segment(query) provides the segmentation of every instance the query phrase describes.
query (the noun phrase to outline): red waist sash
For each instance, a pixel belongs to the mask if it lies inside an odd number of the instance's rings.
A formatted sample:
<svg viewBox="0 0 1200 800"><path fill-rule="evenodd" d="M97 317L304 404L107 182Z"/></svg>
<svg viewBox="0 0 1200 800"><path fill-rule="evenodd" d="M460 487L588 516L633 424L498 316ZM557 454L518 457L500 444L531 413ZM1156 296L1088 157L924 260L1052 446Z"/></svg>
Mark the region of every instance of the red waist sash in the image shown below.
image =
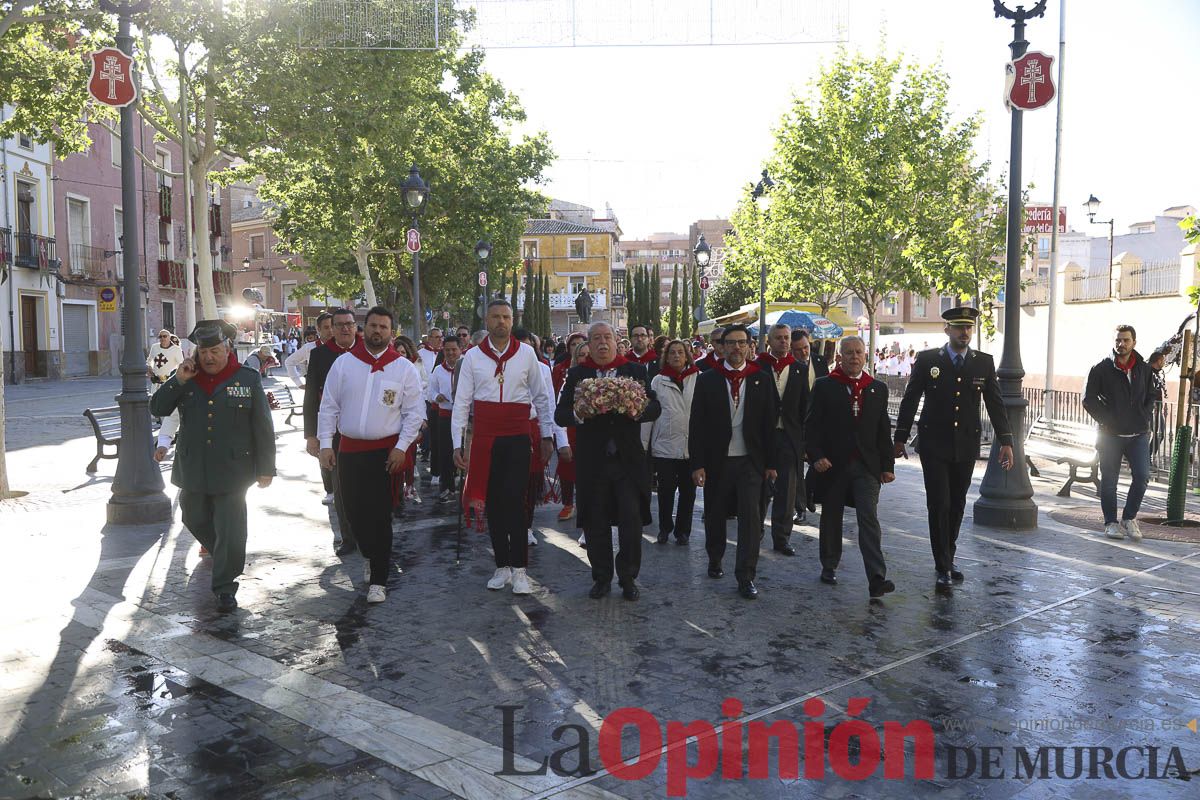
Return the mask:
<svg viewBox="0 0 1200 800"><path fill-rule="evenodd" d="M398 442L398 433L381 439L370 440L356 439L343 434L341 434L338 448L339 452L361 452L382 449L393 449Z"/></svg>
<svg viewBox="0 0 1200 800"><path fill-rule="evenodd" d="M467 474L463 489L462 498L466 525L470 525L474 514L476 528L482 531L486 525L484 514L494 440L500 437L530 435L530 405L526 403L504 403L478 400L473 402L473 429Z"/></svg>

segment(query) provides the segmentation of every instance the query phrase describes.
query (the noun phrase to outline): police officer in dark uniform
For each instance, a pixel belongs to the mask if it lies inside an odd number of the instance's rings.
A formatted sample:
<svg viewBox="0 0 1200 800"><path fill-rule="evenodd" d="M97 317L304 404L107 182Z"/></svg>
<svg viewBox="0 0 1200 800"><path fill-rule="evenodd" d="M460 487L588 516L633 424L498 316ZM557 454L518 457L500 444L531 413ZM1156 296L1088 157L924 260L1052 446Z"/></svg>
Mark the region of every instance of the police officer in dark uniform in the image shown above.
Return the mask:
<svg viewBox="0 0 1200 800"><path fill-rule="evenodd" d="M969 348L979 311L972 307L957 307L942 313L949 342L943 347L918 353L900 407L895 430L895 457L907 457L906 446L920 399L925 398L918 427L918 441L925 486L931 544L939 587L949 587L952 581L960 582L965 578L954 561L956 543L980 446L981 430L980 405L981 398L1001 444L999 458L1002 468L1010 469L1013 461L1012 434L1002 401L992 356Z"/></svg>
<svg viewBox="0 0 1200 800"><path fill-rule="evenodd" d="M198 346L193 359L186 359L151 399L151 412L167 418L177 407L182 418L171 482L180 488L179 499L183 524L212 555L212 589L217 597L217 610L225 614L236 609L237 577L244 571L247 534L246 490L254 483L266 488L276 473L274 432L270 410L258 371L238 363L231 341L237 329L221 320L200 321L188 338Z"/></svg>

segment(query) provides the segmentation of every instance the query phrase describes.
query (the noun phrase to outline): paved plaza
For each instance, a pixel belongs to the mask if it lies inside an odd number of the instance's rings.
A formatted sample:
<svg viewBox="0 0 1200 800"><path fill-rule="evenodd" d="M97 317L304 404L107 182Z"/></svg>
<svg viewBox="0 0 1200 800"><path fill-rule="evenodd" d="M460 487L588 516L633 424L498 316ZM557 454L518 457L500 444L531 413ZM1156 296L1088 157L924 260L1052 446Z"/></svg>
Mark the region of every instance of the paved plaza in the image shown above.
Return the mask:
<svg viewBox="0 0 1200 800"><path fill-rule="evenodd" d="M276 413L280 475L268 490L250 489L250 550L236 614L217 615L197 543L178 523L139 527L106 527L104 508L116 462L103 460L94 478L83 471L95 448L82 408L111 404L118 380L84 379L8 387L8 463L13 486L30 494L0 503L4 558L0 562L0 797L307 798L655 798L683 792L696 798L855 797L1195 797L1200 777L1200 664L1200 544L1186 541L1110 541L1098 534L1098 505L1085 489L1061 500L1054 471L1034 481L1042 514L1037 531L1013 533L964 526L958 558L967 580L947 595L935 591L918 461L900 461L897 482L883 488L880 511L893 594L871 604L850 519L839 586L819 584L815 526L795 526L795 559L763 550L757 602L738 597L729 548L724 580L708 579L699 519L690 546L658 545L647 527L638 602L588 599L589 570L572 526L556 522L557 504L538 511L530 597L484 590L494 568L486 536L458 529L454 509L427 501L396 523L395 571L384 605L366 606L360 556L336 557L315 461L303 453L302 433ZM932 776L920 777L922 736L901 739L895 728L924 720L933 733ZM623 745L623 757L642 777L613 775L600 753ZM1055 509L1097 517L1091 530L1052 520ZM746 730L746 764L767 763L766 777L749 777L735 746ZM764 750L754 730L798 731L798 746L780 735ZM687 722L698 740L656 752ZM619 729L604 718L628 706L631 724ZM800 750L798 777L784 769Z"/></svg>

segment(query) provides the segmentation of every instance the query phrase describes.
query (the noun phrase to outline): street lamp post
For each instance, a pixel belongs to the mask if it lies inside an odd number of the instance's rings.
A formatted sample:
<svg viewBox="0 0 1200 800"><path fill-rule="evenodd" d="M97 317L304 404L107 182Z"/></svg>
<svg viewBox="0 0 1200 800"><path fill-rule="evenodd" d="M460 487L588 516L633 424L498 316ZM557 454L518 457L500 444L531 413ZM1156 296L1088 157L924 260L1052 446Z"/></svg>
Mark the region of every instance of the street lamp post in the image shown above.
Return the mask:
<svg viewBox="0 0 1200 800"><path fill-rule="evenodd" d="M484 273L484 281L481 287L481 299L478 316L481 322L485 321L490 287L490 258L492 251L492 244L484 237L478 241L475 247L475 252L479 261L480 271Z"/></svg>
<svg viewBox="0 0 1200 800"><path fill-rule="evenodd" d="M165 493L161 469L153 459L154 443L152 438L147 377L144 359L145 333L140 316L141 300L138 264L139 231L137 214L131 212L124 214L121 247L124 298L122 316L125 332L121 362L122 392L116 399L120 407L122 439L106 517L109 524L140 524L170 520L172 512L171 503ZM126 105L120 109L122 205L127 210L137 209L134 106ZM146 8L146 3L115 3L107 0L102 5L103 10L118 13L117 48L132 56L134 52L130 16Z"/></svg>
<svg viewBox="0 0 1200 800"><path fill-rule="evenodd" d="M1028 474L1024 467L1024 417L1027 404L1022 391L1023 367L1020 350L1021 219L1022 215L1021 185L1023 113L1018 107L1011 106L1009 189L1007 209L1004 328L1004 347L997 372L1003 403L1013 435L1012 469L1003 469L999 463L1000 438L995 436L980 489L980 496L973 508L973 523L983 526L1019 530L1033 529L1037 526L1038 512ZM1015 11L1007 9L1000 0L994 0L995 16L1012 19L1014 36L1010 44L1011 58L1015 60L1026 54L1025 23L1028 18L1044 16L1047 0L1039 0L1029 11L1019 5Z"/></svg>
<svg viewBox="0 0 1200 800"><path fill-rule="evenodd" d="M707 276L706 272L711 260L711 249L707 242L703 233L701 233L693 250L693 255L697 270L696 280L705 280L701 292L701 307L697 322L706 317L705 311L707 292Z"/></svg>
<svg viewBox="0 0 1200 800"><path fill-rule="evenodd" d="M428 200L429 188L420 175L418 168L414 163L402 187L403 203L412 215L412 229L419 232L419 218ZM419 248L412 251L413 273L413 301L414 305L413 336L414 342L420 342L421 330L420 266Z"/></svg>
<svg viewBox="0 0 1200 800"><path fill-rule="evenodd" d="M1111 296L1112 269L1114 241L1114 234L1115 218L1111 218L1107 221L1103 220L1098 220L1095 218L1100 206L1100 201L1096 198L1094 194L1090 194L1088 199L1084 205L1087 211L1090 224L1107 224L1109 227L1109 235L1108 239L1109 245L1108 270L1109 284L1109 292Z"/></svg>
<svg viewBox="0 0 1200 800"><path fill-rule="evenodd" d="M767 267L766 258L760 258L760 300L758 348L760 353L766 351L766 312ZM763 212L764 220L768 219L772 199L771 192L775 184L768 174L768 170L764 169L761 174L761 178L752 192L751 197Z"/></svg>

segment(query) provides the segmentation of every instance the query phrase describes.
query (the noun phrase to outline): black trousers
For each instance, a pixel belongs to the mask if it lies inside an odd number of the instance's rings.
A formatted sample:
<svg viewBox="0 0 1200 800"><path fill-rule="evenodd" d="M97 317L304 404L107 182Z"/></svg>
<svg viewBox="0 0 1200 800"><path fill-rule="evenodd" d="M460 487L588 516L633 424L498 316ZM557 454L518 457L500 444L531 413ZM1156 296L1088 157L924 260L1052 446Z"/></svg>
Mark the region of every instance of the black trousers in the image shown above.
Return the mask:
<svg viewBox="0 0 1200 800"><path fill-rule="evenodd" d="M421 450L428 450L430 454L430 475L440 475L439 466L439 454L436 446L438 429L442 421L439 417L436 404L426 402L427 428L426 434L422 439Z"/></svg>
<svg viewBox="0 0 1200 800"><path fill-rule="evenodd" d="M870 473L860 461L854 461L849 466L839 469L830 480L822 504L819 533L820 560L823 568L834 569L838 567L842 553L843 515L847 491L853 494L858 523L858 542L868 580L886 578L886 567L881 547L881 531L877 514L877 507L881 484L878 476Z"/></svg>
<svg viewBox="0 0 1200 800"><path fill-rule="evenodd" d="M392 505L391 477L386 468L390 447L364 451L337 454L337 470L339 481L339 492L345 505L345 510L363 556L368 559L371 569L370 585L386 585L390 566L393 536L391 510Z"/></svg>
<svg viewBox="0 0 1200 800"><path fill-rule="evenodd" d="M801 465L791 440L786 431L782 429L776 429L773 433L776 441L777 463L777 477L773 483L767 482L764 488L763 515L765 519L768 502L771 506L771 529L773 546L778 548L787 545L792 530L793 508L798 503L797 484L802 488Z"/></svg>
<svg viewBox="0 0 1200 800"><path fill-rule="evenodd" d="M340 488L339 469L339 461L335 460L335 466L330 472L332 487L334 495L334 508L338 526L338 533L343 543L357 545L357 540L355 536L348 516L346 512L346 505L343 493ZM336 454L339 448L340 440L340 434L335 431L332 442L332 447Z"/></svg>
<svg viewBox="0 0 1200 800"><path fill-rule="evenodd" d="M530 437L526 434L495 438L491 453L491 465L487 489L485 512L497 567L523 568L527 566L527 529L525 523L525 493L528 487L530 463L532 455Z"/></svg>
<svg viewBox="0 0 1200 800"><path fill-rule="evenodd" d="M611 519L615 515L618 525L618 550L615 560L615 572L620 584L636 579L640 571L642 536L641 500L639 488L615 455L606 455L593 497L605 507L605 513L599 515L601 519ZM611 582L614 574L614 562L611 525L585 525L586 549L594 582Z"/></svg>
<svg viewBox="0 0 1200 800"><path fill-rule="evenodd" d="M436 428L432 428L434 435L430 437L434 448L431 457L431 467L432 473L440 477L442 490L453 489L456 468L453 462L453 450L451 434L451 418L438 415Z"/></svg>
<svg viewBox="0 0 1200 800"><path fill-rule="evenodd" d="M654 462L658 486L659 532L663 535L674 533L677 540L685 540L691 535L692 521L696 492L696 488L691 476L691 472L688 459L671 459L655 457ZM679 495L678 514L673 518L672 514L674 509L676 491Z"/></svg>
<svg viewBox="0 0 1200 800"><path fill-rule="evenodd" d="M740 584L755 579L761 539L762 517L761 497L764 476L752 467L749 459L743 456L727 458L719 474L706 470L705 501L705 529L706 549L710 563L720 564L726 549L726 521L731 510L736 510L737 522L737 537L735 567L735 576Z"/></svg>
<svg viewBox="0 0 1200 800"><path fill-rule="evenodd" d="M327 494L334 493L335 489L335 484L332 470L328 470L321 468L320 470L323 486Z"/></svg>
<svg viewBox="0 0 1200 800"><path fill-rule="evenodd" d="M965 509L967 493L970 487L975 465L974 460L952 461L934 458L922 454L921 458L929 522L930 541L936 570L942 572L951 571L956 551L956 544Z"/></svg>

